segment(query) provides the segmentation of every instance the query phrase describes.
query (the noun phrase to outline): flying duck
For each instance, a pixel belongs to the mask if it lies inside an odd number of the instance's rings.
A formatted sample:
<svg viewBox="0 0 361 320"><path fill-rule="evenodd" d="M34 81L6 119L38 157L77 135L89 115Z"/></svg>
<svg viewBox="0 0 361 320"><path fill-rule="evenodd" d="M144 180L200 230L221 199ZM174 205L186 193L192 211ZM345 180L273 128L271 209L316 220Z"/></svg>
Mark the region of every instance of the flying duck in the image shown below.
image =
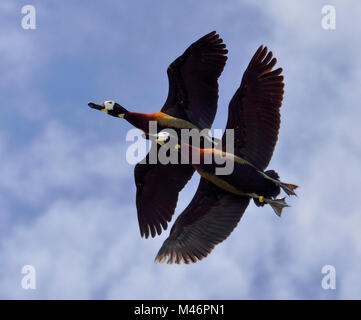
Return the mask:
<svg viewBox="0 0 361 320"><path fill-rule="evenodd" d="M188 152L189 161L201 176L198 188L191 202L175 221L168 238L164 242L155 259L156 262L181 263L197 262L208 255L216 245L226 239L237 225L252 198L258 207L269 203L277 214L281 215L282 209L288 206L284 199L275 199L280 192L280 187L289 195L295 195L296 185L281 182L277 173L273 170L264 171L269 164L277 141L280 124L280 109L283 97L284 87L282 72L281 68L272 71L277 61L272 56L272 52L267 53L267 48L262 46L256 51L244 74L239 88L231 100L226 129L234 129L234 154L225 153L227 140L225 132L222 138L222 150L214 149L203 149L182 143L175 145L180 150L186 148L200 155L198 163L192 163L192 153ZM232 161L234 166L231 175L216 175L217 162L216 158L221 156L228 161ZM160 132L157 136L157 142L162 145L169 134ZM210 154L212 162L205 163L205 154Z"/></svg>
<svg viewBox="0 0 361 320"><path fill-rule="evenodd" d="M149 133L149 121L156 121L158 132L165 128L182 129L193 129L202 130L211 128L217 110L218 92L218 79L222 72L227 59L226 45L214 30L189 46L186 51L171 64L167 70L169 82L169 90L167 99L161 111L149 114L139 113L129 111L115 101L107 101L102 104L88 103L89 107L102 111L114 117L123 118L137 128L141 129L145 134ZM194 168L187 164L150 164L149 155L158 151L158 145L153 143L150 151L146 157L135 166L134 172L136 188L136 203L141 237L149 238L149 234L153 237L165 230L173 215L178 199L179 193L194 173Z"/></svg>

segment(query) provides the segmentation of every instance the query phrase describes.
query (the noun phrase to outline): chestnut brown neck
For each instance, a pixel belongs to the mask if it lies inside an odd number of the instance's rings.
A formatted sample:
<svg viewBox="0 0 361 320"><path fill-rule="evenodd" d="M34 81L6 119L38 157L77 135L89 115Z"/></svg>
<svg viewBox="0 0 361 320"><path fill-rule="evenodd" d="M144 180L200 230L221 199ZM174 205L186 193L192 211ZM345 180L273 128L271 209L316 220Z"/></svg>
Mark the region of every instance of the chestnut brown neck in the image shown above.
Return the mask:
<svg viewBox="0 0 361 320"><path fill-rule="evenodd" d="M156 121L156 119L152 114L148 114L132 112L127 112L124 117L128 122L137 128L145 132L145 133L149 133L149 121Z"/></svg>

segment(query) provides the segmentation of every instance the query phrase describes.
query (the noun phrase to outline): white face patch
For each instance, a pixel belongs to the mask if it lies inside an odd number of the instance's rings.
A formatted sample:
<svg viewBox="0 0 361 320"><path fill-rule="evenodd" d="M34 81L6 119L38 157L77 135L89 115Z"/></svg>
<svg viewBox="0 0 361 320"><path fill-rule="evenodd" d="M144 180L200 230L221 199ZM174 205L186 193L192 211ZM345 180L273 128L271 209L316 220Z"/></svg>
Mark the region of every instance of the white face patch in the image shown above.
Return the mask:
<svg viewBox="0 0 361 320"><path fill-rule="evenodd" d="M170 134L167 132L159 132L157 136L157 140L160 141L164 142L169 138Z"/></svg>
<svg viewBox="0 0 361 320"><path fill-rule="evenodd" d="M113 108L115 104L115 102L113 101L105 101L104 103L104 107L108 110L113 110Z"/></svg>

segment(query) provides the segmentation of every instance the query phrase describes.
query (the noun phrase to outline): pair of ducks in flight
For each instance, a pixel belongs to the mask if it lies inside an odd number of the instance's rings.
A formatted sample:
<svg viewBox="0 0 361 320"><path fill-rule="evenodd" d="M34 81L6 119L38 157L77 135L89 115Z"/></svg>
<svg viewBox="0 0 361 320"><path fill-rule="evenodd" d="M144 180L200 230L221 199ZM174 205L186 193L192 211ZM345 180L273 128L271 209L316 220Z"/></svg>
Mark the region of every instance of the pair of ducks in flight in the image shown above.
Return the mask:
<svg viewBox="0 0 361 320"><path fill-rule="evenodd" d="M287 205L284 199L275 199L282 189L288 195L295 195L296 185L281 182L277 173L273 170L264 171L269 164L277 141L280 124L280 111L284 90L282 68L272 70L277 61L266 47L260 46L252 58L243 76L240 86L230 101L226 129L234 129L234 155L224 152L226 144L226 133L218 144L205 149L200 146L180 142L176 145L179 150L186 148L200 155L200 161L196 164L191 162L175 164L150 163L149 156L153 148L157 149L172 137L163 130L171 128L178 132L182 129L210 129L216 114L218 97L218 79L224 68L227 59L225 45L217 33L213 31L195 42L168 67L169 91L165 104L159 112L148 114L130 112L114 101L107 101L102 104L88 103L91 108L103 111L112 116L123 118L144 132L147 138L153 140L152 147L146 158L135 166L136 204L141 237L161 235L162 230L166 230L175 210L179 193L192 176L195 170L201 175L199 186L191 202L175 221L169 236L164 242L155 259L156 262L180 263L197 262L208 255L216 245L226 239L237 225L252 198L257 206L270 204L278 216ZM220 162L204 163L205 153L211 153L213 157L222 156L233 163L233 172L227 175L216 175L215 170ZM149 121L156 121L158 133L155 137L150 136Z"/></svg>

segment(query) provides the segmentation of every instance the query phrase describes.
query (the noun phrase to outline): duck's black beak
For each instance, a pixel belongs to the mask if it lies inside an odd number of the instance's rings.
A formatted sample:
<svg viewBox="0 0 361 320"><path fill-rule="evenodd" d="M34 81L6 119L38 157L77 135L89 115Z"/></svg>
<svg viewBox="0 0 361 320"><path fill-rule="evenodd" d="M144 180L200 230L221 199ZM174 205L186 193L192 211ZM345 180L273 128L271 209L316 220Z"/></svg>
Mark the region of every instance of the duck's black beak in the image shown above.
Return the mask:
<svg viewBox="0 0 361 320"><path fill-rule="evenodd" d="M88 105L89 107L97 110L101 110L105 109L105 108L104 104L98 104L91 102L89 102Z"/></svg>

